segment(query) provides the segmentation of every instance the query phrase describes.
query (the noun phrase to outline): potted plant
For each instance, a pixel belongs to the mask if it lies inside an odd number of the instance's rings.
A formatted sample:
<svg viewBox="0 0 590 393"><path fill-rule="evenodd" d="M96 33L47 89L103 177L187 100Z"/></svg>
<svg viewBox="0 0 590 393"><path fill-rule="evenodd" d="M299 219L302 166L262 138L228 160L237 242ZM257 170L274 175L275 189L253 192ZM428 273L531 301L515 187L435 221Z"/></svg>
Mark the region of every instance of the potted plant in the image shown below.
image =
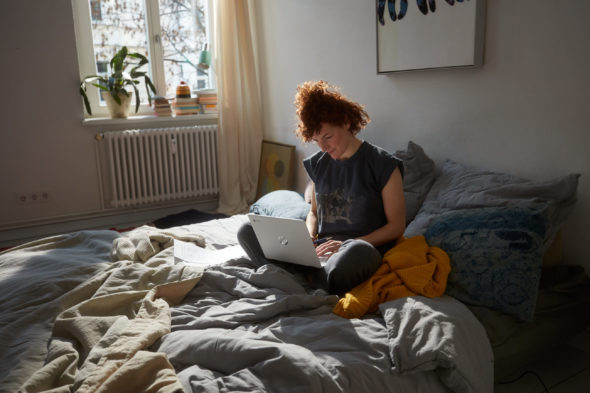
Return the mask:
<svg viewBox="0 0 590 393"><path fill-rule="evenodd" d="M140 99L136 85L140 83L139 78L143 78L145 83L149 103L151 106L151 99L150 90L156 95L155 87L146 72L137 70L148 62L148 59L140 53L129 53L127 47L124 46L114 55L110 62L111 71L111 75L90 75L84 78L80 85L80 93L83 97L86 110L90 115L92 114L86 91L88 82L102 90L101 93L106 102L112 117L127 117L132 92L128 92L124 87L129 85L133 87L136 99L135 112L137 113L140 103ZM127 58L132 58L140 60L135 63L126 61ZM130 65L134 66L129 73L124 70Z"/></svg>

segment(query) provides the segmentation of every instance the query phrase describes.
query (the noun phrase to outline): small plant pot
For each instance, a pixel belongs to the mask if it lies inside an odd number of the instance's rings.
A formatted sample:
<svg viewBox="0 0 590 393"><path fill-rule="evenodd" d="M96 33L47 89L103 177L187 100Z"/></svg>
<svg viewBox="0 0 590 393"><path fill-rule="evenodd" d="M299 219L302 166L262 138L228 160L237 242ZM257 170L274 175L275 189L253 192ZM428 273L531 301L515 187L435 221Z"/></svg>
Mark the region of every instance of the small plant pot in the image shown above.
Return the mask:
<svg viewBox="0 0 590 393"><path fill-rule="evenodd" d="M128 96L123 93L119 93L119 97L121 101L120 105L117 103L108 91L101 91L101 94L107 105L111 118L126 118L128 117L131 100L133 92L128 92Z"/></svg>

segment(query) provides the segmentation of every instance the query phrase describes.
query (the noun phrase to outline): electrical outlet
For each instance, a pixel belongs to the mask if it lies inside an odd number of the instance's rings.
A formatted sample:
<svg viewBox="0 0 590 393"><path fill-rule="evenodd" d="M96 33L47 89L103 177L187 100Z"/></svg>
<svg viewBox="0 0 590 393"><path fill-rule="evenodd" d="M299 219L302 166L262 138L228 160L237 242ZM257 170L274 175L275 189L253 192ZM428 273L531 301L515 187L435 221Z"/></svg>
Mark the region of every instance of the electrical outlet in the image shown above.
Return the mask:
<svg viewBox="0 0 590 393"><path fill-rule="evenodd" d="M17 202L20 204L33 204L43 202L48 202L51 198L49 191L39 191L37 192L27 192L21 193L17 195Z"/></svg>

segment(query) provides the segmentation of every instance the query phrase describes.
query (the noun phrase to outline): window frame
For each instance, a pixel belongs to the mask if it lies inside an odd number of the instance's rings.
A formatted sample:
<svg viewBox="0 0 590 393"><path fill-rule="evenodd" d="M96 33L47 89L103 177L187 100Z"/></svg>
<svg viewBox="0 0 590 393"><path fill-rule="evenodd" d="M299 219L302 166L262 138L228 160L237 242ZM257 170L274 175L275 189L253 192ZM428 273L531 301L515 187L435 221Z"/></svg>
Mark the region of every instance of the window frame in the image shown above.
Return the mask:
<svg viewBox="0 0 590 393"><path fill-rule="evenodd" d="M91 12L89 0L71 0L73 12L80 82L84 77L98 73L94 51L91 22ZM148 73L158 92L166 91L163 51L161 43L161 36L158 0L143 0L146 23L146 29L148 56ZM93 114L89 115L84 108L81 99L81 108L85 119L110 117L106 105L101 105L98 96L98 88L89 84L87 94ZM214 53L215 43L213 24L213 0L206 0L205 4L207 17L206 32L209 44L208 50ZM153 115L153 109L146 103L141 103L137 113L131 107L130 116L140 116ZM215 82L214 67L209 67L211 89L216 89Z"/></svg>

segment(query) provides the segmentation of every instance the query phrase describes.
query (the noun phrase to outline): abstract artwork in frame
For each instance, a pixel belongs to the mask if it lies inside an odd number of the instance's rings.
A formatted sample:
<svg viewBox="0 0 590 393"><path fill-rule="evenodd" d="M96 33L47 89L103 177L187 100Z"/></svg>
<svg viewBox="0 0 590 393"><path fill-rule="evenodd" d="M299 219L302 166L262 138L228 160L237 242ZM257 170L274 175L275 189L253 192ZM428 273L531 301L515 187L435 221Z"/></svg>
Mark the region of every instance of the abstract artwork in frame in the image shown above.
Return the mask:
<svg viewBox="0 0 590 393"><path fill-rule="evenodd" d="M485 0L376 0L377 50L377 72L380 73L441 68L466 67L477 66L483 64L483 47L485 24Z"/></svg>
<svg viewBox="0 0 590 393"><path fill-rule="evenodd" d="M273 142L264 140L262 143L262 148L258 181L257 194L257 199L271 191L280 190L290 190L293 186L293 178L295 154L295 146L291 145Z"/></svg>

